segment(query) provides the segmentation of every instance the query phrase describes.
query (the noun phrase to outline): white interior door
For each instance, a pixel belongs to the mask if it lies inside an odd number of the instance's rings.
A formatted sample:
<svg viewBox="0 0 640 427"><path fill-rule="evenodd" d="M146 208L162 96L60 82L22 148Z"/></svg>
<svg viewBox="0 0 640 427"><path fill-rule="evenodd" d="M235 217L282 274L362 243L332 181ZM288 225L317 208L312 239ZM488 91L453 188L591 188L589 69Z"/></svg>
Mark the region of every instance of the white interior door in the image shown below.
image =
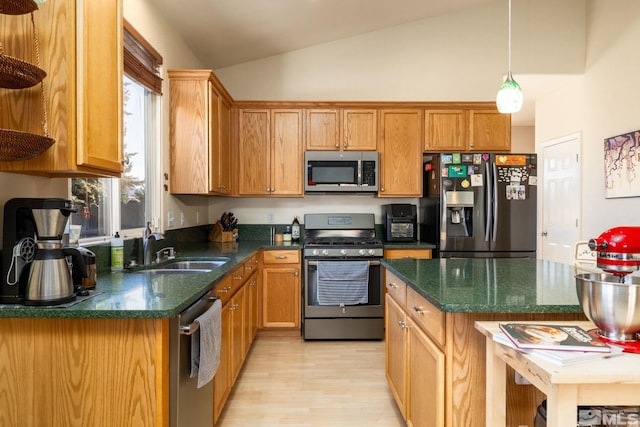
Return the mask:
<svg viewBox="0 0 640 427"><path fill-rule="evenodd" d="M581 135L577 133L542 144L543 170L543 182L541 236L541 258L547 260L570 264L573 264L574 252L574 244L581 238L580 227L581 223L580 158Z"/></svg>

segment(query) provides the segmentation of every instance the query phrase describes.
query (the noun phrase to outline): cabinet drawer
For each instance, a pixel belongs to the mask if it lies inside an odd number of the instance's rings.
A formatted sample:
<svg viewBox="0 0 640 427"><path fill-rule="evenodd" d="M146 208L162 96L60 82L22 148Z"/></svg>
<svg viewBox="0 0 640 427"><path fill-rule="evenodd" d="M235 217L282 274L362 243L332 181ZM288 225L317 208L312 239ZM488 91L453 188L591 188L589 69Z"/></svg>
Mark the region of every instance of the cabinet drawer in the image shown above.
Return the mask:
<svg viewBox="0 0 640 427"><path fill-rule="evenodd" d="M300 263L300 252L297 250L271 250L263 252L263 262L266 264L283 264Z"/></svg>
<svg viewBox="0 0 640 427"><path fill-rule="evenodd" d="M238 266L230 273L232 285L232 289L231 294L235 293L241 286L249 275L245 273L244 264L239 266Z"/></svg>
<svg viewBox="0 0 640 427"><path fill-rule="evenodd" d="M385 282L386 292L398 302L402 306L404 306L406 302L406 284L395 275L388 270L385 270Z"/></svg>
<svg viewBox="0 0 640 427"><path fill-rule="evenodd" d="M229 300L232 294L232 288L233 288L232 284L231 275L227 274L222 280L215 285L214 290L214 295L220 299L223 305Z"/></svg>
<svg viewBox="0 0 640 427"><path fill-rule="evenodd" d="M257 255L253 255L251 258L243 263L244 273L245 278L249 278L254 272L258 270L259 259L258 259Z"/></svg>
<svg viewBox="0 0 640 427"><path fill-rule="evenodd" d="M443 346L445 342L445 314L439 310L412 289L408 287L406 298L406 310L414 321L440 345Z"/></svg>
<svg viewBox="0 0 640 427"><path fill-rule="evenodd" d="M403 258L422 259L432 259L432 249L384 249L384 257L388 259L399 259Z"/></svg>

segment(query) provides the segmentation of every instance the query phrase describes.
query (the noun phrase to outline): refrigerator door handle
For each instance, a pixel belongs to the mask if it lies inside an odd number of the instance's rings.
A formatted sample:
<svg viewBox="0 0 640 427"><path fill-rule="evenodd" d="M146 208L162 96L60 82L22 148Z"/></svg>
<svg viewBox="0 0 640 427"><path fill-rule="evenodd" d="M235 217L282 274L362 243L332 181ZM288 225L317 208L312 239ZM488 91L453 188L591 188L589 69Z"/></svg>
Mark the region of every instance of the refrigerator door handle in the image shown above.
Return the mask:
<svg viewBox="0 0 640 427"><path fill-rule="evenodd" d="M446 192L444 188L442 188L441 191L442 192L441 199L442 204L441 208L440 231L440 237L439 235L441 251L442 250L446 249L447 231L447 201Z"/></svg>
<svg viewBox="0 0 640 427"><path fill-rule="evenodd" d="M499 221L498 214L498 179L497 166L494 162L492 165L493 169L492 179L493 183L493 224L492 237L492 241L496 242L496 237L498 225L498 219Z"/></svg>
<svg viewBox="0 0 640 427"><path fill-rule="evenodd" d="M492 223L492 183L490 170L488 161L485 164L485 177L486 181L485 202L485 233L484 240L489 242Z"/></svg>

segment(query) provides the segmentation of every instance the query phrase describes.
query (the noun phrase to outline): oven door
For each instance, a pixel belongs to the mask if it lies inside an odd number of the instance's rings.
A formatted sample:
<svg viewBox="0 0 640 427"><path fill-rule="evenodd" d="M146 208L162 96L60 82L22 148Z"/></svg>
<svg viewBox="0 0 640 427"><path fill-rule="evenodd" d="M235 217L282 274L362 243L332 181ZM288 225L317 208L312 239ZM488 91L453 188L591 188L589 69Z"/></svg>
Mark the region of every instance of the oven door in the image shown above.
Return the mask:
<svg viewBox="0 0 640 427"><path fill-rule="evenodd" d="M382 302L383 297L382 276L382 268L379 260L375 259L369 259L369 268L366 303L348 304L341 304L337 302L333 304L321 303L318 296L318 260L309 259L305 259L304 277L305 281L304 292L304 318L338 318L367 317L382 317L384 309ZM347 259L342 258L338 260L326 260L336 262L349 261Z"/></svg>

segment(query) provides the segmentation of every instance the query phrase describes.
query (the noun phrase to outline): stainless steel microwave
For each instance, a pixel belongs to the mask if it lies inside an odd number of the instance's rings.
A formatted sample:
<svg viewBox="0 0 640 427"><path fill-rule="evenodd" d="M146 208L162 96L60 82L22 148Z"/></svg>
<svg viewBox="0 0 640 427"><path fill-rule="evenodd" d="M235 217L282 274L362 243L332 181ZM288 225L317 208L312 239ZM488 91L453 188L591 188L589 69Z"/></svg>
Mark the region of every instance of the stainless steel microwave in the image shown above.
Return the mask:
<svg viewBox="0 0 640 427"><path fill-rule="evenodd" d="M305 193L322 192L370 192L374 193L378 192L379 182L378 153L374 151L348 151L344 152L328 151L306 151L305 156Z"/></svg>

